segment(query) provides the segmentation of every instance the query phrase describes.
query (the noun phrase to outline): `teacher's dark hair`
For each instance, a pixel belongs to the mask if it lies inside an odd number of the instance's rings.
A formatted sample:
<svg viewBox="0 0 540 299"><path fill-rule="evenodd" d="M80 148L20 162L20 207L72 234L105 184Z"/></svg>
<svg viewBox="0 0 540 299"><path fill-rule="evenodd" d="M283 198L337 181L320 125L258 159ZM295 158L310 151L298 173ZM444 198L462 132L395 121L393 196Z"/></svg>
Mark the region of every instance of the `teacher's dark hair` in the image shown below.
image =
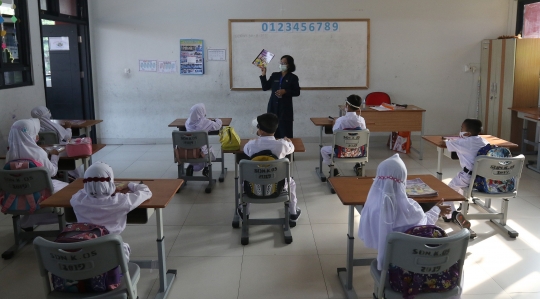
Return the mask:
<svg viewBox="0 0 540 299"><path fill-rule="evenodd" d="M293 57L289 55L285 55L281 57L282 60L284 57L287 61L287 68L288 72L294 72L296 70L296 66L295 66Z"/></svg>

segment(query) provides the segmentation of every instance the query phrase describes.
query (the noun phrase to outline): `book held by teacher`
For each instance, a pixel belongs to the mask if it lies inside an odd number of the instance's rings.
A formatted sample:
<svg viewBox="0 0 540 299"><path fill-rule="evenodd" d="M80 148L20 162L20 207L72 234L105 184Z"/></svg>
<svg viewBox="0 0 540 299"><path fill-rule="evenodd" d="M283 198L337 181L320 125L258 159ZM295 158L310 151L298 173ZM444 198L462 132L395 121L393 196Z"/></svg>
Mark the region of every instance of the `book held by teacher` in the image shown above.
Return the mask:
<svg viewBox="0 0 540 299"><path fill-rule="evenodd" d="M275 55L272 53L264 49L263 49L254 60L252 63L254 65L260 68L260 67L264 67L266 68L268 64L272 60Z"/></svg>

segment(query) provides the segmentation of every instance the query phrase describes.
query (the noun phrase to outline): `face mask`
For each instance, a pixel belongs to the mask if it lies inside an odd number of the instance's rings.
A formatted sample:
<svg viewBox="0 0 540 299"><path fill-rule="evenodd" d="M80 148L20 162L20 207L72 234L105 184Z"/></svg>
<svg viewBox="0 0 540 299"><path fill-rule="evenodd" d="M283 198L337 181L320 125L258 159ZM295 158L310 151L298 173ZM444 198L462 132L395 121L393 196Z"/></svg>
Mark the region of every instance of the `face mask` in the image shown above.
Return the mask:
<svg viewBox="0 0 540 299"><path fill-rule="evenodd" d="M287 65L279 65L279 70L282 71L282 72L287 70Z"/></svg>
<svg viewBox="0 0 540 299"><path fill-rule="evenodd" d="M460 138L462 138L469 137L464 135L468 132L460 132L459 135Z"/></svg>

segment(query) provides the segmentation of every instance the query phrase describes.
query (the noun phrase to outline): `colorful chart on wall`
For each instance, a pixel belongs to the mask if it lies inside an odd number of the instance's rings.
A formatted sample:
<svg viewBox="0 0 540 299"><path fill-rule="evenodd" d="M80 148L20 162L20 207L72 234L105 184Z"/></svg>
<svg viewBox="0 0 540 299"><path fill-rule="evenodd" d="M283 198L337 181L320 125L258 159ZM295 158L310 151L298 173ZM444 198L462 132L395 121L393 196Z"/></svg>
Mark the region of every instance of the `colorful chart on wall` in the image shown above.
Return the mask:
<svg viewBox="0 0 540 299"><path fill-rule="evenodd" d="M180 39L180 74L187 75L204 75L204 45L203 40L199 39Z"/></svg>

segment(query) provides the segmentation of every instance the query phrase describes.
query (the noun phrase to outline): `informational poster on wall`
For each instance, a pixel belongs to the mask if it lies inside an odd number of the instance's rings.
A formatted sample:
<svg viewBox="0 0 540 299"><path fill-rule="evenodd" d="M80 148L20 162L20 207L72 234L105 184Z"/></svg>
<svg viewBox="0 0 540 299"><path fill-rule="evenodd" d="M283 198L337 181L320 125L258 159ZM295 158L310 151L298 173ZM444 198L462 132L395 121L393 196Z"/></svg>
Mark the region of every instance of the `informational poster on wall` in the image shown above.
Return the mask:
<svg viewBox="0 0 540 299"><path fill-rule="evenodd" d="M176 61L158 61L158 72L161 73L168 73L173 74L177 72Z"/></svg>
<svg viewBox="0 0 540 299"><path fill-rule="evenodd" d="M157 61L155 60L139 60L139 71L144 72L156 72L157 70Z"/></svg>
<svg viewBox="0 0 540 299"><path fill-rule="evenodd" d="M180 39L180 74L193 75L204 75L204 47L203 40L199 39Z"/></svg>

